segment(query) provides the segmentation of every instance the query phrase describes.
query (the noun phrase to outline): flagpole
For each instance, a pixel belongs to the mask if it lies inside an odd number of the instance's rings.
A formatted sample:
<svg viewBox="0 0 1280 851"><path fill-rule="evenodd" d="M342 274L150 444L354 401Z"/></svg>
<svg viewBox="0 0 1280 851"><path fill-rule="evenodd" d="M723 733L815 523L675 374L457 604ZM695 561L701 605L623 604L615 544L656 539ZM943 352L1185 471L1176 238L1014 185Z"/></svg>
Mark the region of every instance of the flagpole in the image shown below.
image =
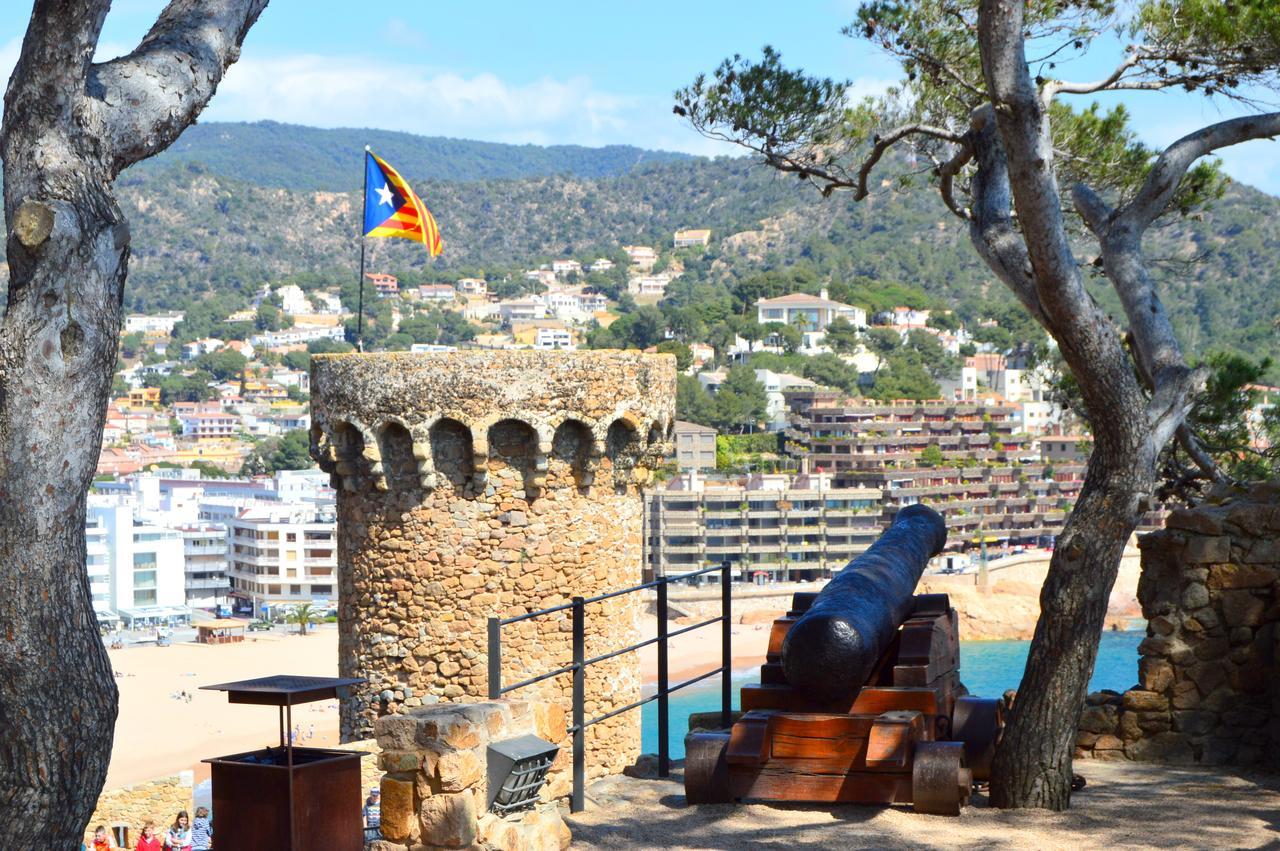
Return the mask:
<svg viewBox="0 0 1280 851"><path fill-rule="evenodd" d="M365 149L366 156L362 160L363 181L364 187L361 202L360 220L361 242L358 301L357 338L357 352L363 352L363 298L365 274L365 253L367 241L365 233L364 211L367 204L367 179L368 175L367 160L371 149L366 144Z"/></svg>

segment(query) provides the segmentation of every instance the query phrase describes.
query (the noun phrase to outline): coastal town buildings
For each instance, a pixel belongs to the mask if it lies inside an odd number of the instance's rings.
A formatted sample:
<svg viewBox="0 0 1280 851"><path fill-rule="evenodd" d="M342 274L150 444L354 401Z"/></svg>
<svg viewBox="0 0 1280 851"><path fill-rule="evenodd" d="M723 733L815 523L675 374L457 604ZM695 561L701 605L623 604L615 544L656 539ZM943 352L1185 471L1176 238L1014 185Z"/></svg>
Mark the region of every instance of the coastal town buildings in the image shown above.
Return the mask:
<svg viewBox="0 0 1280 851"><path fill-rule="evenodd" d="M689 472L711 470L716 467L716 442L717 432L714 428L684 421L677 421L675 425L675 441L676 461L680 472Z"/></svg>
<svg viewBox="0 0 1280 851"><path fill-rule="evenodd" d="M332 508L260 505L243 511L228 522L228 572L231 583L231 595L241 605L256 614L265 613L276 607L304 603L327 605L337 596L337 558L335 538L336 521Z"/></svg>
<svg viewBox="0 0 1280 851"><path fill-rule="evenodd" d="M708 229L689 229L676 231L673 236L673 247L677 249L689 247L705 247L710 243L711 231Z"/></svg>

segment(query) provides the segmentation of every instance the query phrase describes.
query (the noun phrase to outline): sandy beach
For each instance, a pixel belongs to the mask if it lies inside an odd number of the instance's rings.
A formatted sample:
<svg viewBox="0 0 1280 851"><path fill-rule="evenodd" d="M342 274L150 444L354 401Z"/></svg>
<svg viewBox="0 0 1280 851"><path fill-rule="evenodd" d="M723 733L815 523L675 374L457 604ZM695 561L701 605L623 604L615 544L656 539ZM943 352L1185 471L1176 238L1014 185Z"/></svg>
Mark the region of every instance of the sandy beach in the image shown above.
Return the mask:
<svg viewBox="0 0 1280 851"><path fill-rule="evenodd" d="M212 646L181 642L168 647L142 647L108 651L120 692L120 706L106 788L113 788L186 770L196 770L197 781L208 774L200 760L278 743L278 717L276 708L229 704L224 693L198 690L202 686L281 673L322 676L337 676L337 629L322 626L307 636L251 633L244 643ZM292 718L308 744L332 744L338 741L337 701L324 701L295 708ZM184 691L192 700L172 697ZM305 739L314 725L314 738Z"/></svg>

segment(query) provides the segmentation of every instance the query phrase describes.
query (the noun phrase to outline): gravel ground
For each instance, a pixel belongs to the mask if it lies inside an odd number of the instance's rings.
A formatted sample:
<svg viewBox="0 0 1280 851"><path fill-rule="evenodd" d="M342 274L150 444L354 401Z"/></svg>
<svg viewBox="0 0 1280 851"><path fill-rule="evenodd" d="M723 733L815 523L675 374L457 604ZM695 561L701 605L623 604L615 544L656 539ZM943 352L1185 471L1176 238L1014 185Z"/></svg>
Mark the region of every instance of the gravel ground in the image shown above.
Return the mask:
<svg viewBox="0 0 1280 851"><path fill-rule="evenodd" d="M566 818L573 833L573 848L644 849L916 849L920 848L1083 849L1193 848L1197 849L1280 848L1280 776L1239 774L1216 770L1079 760L1075 769L1087 776L1089 786L1075 795L1070 812L1058 813L1041 810L1004 811L988 808L982 794L957 818L915 815L908 807L886 807L748 804L688 806L684 799L681 774L674 772L670 781L615 777L598 782L589 789L587 811Z"/></svg>

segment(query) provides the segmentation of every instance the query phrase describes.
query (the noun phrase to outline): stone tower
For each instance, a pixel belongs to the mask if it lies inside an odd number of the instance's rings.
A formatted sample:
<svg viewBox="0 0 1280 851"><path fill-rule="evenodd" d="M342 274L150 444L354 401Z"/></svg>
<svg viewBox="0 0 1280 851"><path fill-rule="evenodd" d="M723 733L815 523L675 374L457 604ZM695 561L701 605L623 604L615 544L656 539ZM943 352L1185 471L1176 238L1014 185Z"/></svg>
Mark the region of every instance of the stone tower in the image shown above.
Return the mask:
<svg viewBox="0 0 1280 851"><path fill-rule="evenodd" d="M343 740L368 736L375 718L439 699L482 698L487 694L486 619L506 617L637 584L641 581L642 503L639 490L669 451L674 422L675 366L672 356L621 352L464 351L455 353L326 355L312 357L312 454L338 487L339 625L340 674L369 680L341 709ZM559 668L572 661L569 611L503 628L503 682L510 683ZM637 654L626 654L587 670L586 693L588 720L639 698L640 681ZM628 595L586 608L588 658L638 641L639 595ZM594 772L619 770L639 753L639 712L628 712L588 729L589 765ZM511 695L555 700L569 710L570 676L562 675Z"/></svg>

